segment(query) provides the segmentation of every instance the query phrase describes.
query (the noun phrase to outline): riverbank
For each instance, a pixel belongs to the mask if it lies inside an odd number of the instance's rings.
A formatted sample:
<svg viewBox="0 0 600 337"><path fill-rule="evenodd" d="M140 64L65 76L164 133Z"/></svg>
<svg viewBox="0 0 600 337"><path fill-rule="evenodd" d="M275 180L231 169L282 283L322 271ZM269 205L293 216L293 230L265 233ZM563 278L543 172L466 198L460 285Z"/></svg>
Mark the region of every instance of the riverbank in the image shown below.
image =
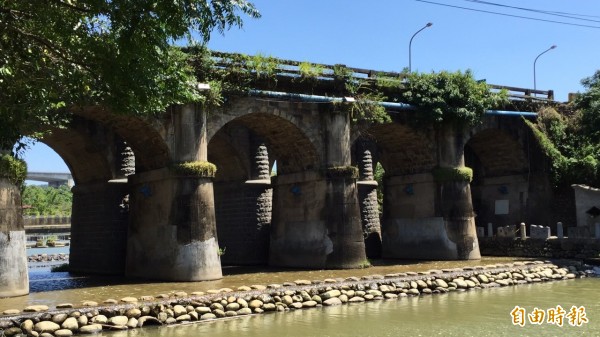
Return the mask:
<svg viewBox="0 0 600 337"><path fill-rule="evenodd" d="M375 275L317 280L299 280L277 284L241 286L235 289L225 288L192 293L178 292L156 296L124 297L119 300L108 300L101 304L94 302L58 305L52 310L42 305L26 307L24 312L4 311L5 315L0 317L0 327L7 333L51 331L56 336L64 336L75 333L98 332L104 330L119 330L154 325L165 325L203 321L275 311L286 311L386 299L395 300L411 296L425 296L450 292L512 286L570 279L584 276L580 263L563 266L537 261L527 261L504 264L412 272L403 272Z"/></svg>

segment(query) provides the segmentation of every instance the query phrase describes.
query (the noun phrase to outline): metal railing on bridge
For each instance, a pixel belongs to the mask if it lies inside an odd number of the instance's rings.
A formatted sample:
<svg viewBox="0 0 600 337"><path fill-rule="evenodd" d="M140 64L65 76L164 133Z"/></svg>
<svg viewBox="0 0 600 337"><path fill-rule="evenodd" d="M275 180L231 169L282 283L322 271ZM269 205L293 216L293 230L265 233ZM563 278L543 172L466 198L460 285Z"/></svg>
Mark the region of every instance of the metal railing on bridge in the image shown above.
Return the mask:
<svg viewBox="0 0 600 337"><path fill-rule="evenodd" d="M302 62L275 58L261 57L258 61L268 60L277 62L276 63L274 72L278 78L301 78L304 72L302 68L308 66L312 67L318 74L316 78L323 81L333 81L337 79L336 72L336 68L342 68L347 72L346 76L351 79L361 80L373 83L379 80L390 81L397 81L400 88L405 79L407 74L400 72L379 71L375 70L350 67L340 64L336 65L332 65L316 63ZM488 84L493 91L507 90L509 99L517 101L546 102L554 102L554 94L553 90L539 90L491 84ZM251 68L251 64L240 64L240 54L210 51L216 66L223 69L233 65ZM251 56L244 61L247 63L257 62L253 61Z"/></svg>

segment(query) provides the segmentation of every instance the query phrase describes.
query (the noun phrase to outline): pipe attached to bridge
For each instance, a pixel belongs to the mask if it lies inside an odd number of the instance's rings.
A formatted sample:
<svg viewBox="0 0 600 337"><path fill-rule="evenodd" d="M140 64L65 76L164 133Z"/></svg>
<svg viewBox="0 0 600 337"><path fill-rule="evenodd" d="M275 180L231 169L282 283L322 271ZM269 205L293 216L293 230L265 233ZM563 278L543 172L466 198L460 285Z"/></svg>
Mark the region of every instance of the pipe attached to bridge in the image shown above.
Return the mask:
<svg viewBox="0 0 600 337"><path fill-rule="evenodd" d="M316 95L293 93L270 91L251 89L249 92L250 96L265 97L299 101L304 102L317 103L354 102L354 97L335 97ZM490 115L520 116L527 117L536 117L538 113L531 112L498 110L487 110L485 114ZM410 104L395 102L376 102L385 108L404 111L407 110L416 110L416 108Z"/></svg>

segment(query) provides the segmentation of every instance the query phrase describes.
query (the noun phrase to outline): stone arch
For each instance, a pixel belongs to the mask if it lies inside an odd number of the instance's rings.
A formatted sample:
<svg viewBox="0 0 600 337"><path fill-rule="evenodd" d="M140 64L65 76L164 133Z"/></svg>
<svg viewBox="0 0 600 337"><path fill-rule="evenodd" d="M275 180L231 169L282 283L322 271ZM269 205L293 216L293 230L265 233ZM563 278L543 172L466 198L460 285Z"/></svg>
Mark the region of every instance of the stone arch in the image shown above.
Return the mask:
<svg viewBox="0 0 600 337"><path fill-rule="evenodd" d="M481 166L478 171L488 177L516 174L527 172L529 166L527 156L520 142L509 134L502 130L496 129L484 129L472 135L465 145L465 160L468 162L473 159L468 156L475 155Z"/></svg>
<svg viewBox="0 0 600 337"><path fill-rule="evenodd" d="M227 127L221 130L223 131L216 134L212 139L208 146L208 161L216 165L217 167L217 172L214 181L216 183L227 181L241 181L250 179L250 162L249 153L246 153L245 149L241 149L234 145L235 139L232 139L230 135L226 134L225 130Z"/></svg>
<svg viewBox="0 0 600 337"><path fill-rule="evenodd" d="M134 150L137 170L150 170L166 166L168 162L168 152L158 128L143 120L133 117L115 115L101 108L87 108L73 112L70 123L66 127L53 129L40 140L49 146L61 156L69 168L74 179L71 235L72 239L70 262L72 270L90 273L113 274L123 274L125 262L128 215L127 195L130 191L122 167L122 152L125 139ZM91 257L97 262L92 265L88 264ZM104 242L101 248L97 246L97 242Z"/></svg>
<svg viewBox="0 0 600 337"><path fill-rule="evenodd" d="M70 170L76 184L82 184L98 182L105 182L119 177L118 169L114 162L115 156L113 145L118 136L102 127L96 123L80 118L75 117L68 128L53 129L39 141L51 147L63 160Z"/></svg>
<svg viewBox="0 0 600 337"><path fill-rule="evenodd" d="M360 142L366 142L371 149L376 149L375 151L371 150L375 162L380 162L385 170L387 175L403 175L430 172L432 168L436 165L435 150L435 145L427 135L401 123L390 123L386 124L377 124L372 126L365 131L360 132L360 135L355 138L353 145L353 162L357 162L357 156L356 151Z"/></svg>
<svg viewBox="0 0 600 337"><path fill-rule="evenodd" d="M260 146L263 157L265 146L269 159L269 168L276 159L278 166L278 175L317 170L321 164L315 147L307 135L295 124L276 113L272 114L251 111L231 119L232 115L209 116L208 160L217 165L217 173L214 180L215 210L219 245L226 248L226 253L221 258L222 264L267 264L269 259L270 231L272 199L271 179L257 174L256 159ZM221 125L218 131L212 130L217 125Z"/></svg>
<svg viewBox="0 0 600 337"><path fill-rule="evenodd" d="M251 98L239 98L229 103L220 112L209 115L207 122L207 140L209 145L215 135L228 125L232 127L243 126L262 139L267 145L270 155L277 160L279 173L293 173L320 169L323 158L322 152L317 149L324 149L321 135L319 110L317 105L304 103L271 101Z"/></svg>
<svg viewBox="0 0 600 337"><path fill-rule="evenodd" d="M154 116L150 116L147 118L117 114L100 107L89 107L74 112L74 114L99 124L119 135L132 149L135 154L136 171L141 172L150 171L168 166L171 162L171 154L166 142L168 134L167 128L162 122L163 118Z"/></svg>

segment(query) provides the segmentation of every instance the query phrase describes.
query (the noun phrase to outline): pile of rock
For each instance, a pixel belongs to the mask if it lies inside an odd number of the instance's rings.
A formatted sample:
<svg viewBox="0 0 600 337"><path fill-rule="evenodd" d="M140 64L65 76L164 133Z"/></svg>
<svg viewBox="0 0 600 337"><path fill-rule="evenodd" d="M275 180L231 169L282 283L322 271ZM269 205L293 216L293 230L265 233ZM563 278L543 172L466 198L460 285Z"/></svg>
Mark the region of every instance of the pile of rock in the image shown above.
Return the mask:
<svg viewBox="0 0 600 337"><path fill-rule="evenodd" d="M61 254L37 254L28 256L28 262L40 262L59 261L68 261L69 259L69 254L59 253Z"/></svg>
<svg viewBox="0 0 600 337"><path fill-rule="evenodd" d="M102 307L95 302L85 301L82 308L75 308L70 304L56 305L57 310L50 312L46 306L32 306L25 309L26 315L17 310L6 310L0 318L0 335L9 336L24 334L31 336L70 336L76 333L93 333L105 330L121 330L142 327L148 325L165 325L210 320L268 312L283 311L387 299L391 300L406 297L494 287L500 287L539 282L572 279L581 275L574 266L562 267L538 261L512 264L437 270L425 272L366 276L361 278L331 279L314 281L302 280L280 284L243 286L235 290L227 288L205 292L186 293L178 292L171 295L145 296L139 298L127 297L120 300L107 300Z"/></svg>

